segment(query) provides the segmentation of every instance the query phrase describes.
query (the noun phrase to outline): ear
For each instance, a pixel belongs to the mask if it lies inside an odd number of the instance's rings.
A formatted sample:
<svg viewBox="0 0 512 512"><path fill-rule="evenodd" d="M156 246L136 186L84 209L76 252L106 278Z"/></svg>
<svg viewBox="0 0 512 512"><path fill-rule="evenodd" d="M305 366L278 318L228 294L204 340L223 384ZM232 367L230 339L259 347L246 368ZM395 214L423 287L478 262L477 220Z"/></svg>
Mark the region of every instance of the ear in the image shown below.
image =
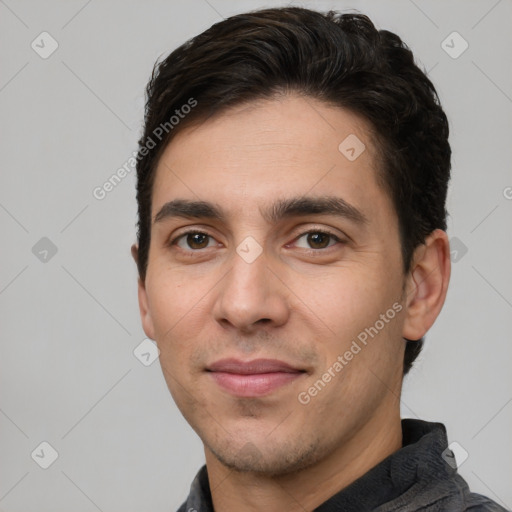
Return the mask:
<svg viewBox="0 0 512 512"><path fill-rule="evenodd" d="M426 239L424 243L415 250L410 271L406 280L406 286L407 294L405 299L406 307L406 314L403 328L402 337L409 340L418 340L423 337L433 324L440 312L446 297L451 271L450 251L448 238L445 231L436 228Z"/></svg>
<svg viewBox="0 0 512 512"><path fill-rule="evenodd" d="M155 331L148 302L147 292L145 286L145 284L139 275L138 280L138 300L142 326L145 333L148 338L155 340ZM131 253L136 265L138 262L138 244L133 244L131 248Z"/></svg>

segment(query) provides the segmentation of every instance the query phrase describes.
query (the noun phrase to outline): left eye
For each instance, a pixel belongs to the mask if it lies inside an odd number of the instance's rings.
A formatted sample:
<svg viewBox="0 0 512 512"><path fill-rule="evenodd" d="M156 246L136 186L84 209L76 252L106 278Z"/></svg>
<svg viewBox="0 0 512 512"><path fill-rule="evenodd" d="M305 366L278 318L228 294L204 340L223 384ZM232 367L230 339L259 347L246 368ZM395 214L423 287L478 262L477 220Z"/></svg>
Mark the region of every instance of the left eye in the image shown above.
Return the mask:
<svg viewBox="0 0 512 512"><path fill-rule="evenodd" d="M299 247L307 249L324 249L333 245L337 242L342 242L339 238L334 235L330 233L319 231L310 231L312 232L305 233L298 238L296 244ZM305 238L305 245L300 245L299 241Z"/></svg>

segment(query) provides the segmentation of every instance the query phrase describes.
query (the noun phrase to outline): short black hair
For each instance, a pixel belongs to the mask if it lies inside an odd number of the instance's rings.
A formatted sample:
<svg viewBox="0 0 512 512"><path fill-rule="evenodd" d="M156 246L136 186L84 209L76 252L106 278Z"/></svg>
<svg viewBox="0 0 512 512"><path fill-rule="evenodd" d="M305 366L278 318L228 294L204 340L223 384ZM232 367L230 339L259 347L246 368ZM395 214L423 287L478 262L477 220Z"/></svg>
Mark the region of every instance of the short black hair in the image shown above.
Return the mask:
<svg viewBox="0 0 512 512"><path fill-rule="evenodd" d="M146 90L144 129L137 156L138 248L138 270L140 279L145 280L151 235L152 190L157 164L163 151L173 137L186 126L206 119L236 105L285 93L297 93L355 113L368 122L380 157L378 179L392 200L398 219L404 274L410 270L414 249L423 243L428 235L437 228L446 231L446 199L451 166L448 122L433 84L415 62L412 52L397 34L376 28L366 15L331 11L324 13L297 7L286 7L261 10L235 15L220 22L183 44L155 66ZM404 359L404 375L408 372L424 344L421 340L407 340Z"/></svg>

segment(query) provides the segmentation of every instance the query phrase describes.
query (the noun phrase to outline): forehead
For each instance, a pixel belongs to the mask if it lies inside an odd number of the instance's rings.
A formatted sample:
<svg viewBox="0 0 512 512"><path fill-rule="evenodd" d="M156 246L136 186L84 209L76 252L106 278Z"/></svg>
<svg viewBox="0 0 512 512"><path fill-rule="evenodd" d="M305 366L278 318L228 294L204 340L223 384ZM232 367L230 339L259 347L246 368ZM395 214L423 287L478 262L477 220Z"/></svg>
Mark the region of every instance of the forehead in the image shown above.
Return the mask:
<svg viewBox="0 0 512 512"><path fill-rule="evenodd" d="M363 119L348 111L308 98L293 96L287 96L237 106L202 123L185 128L174 137L163 153L157 167L153 190L152 219L163 204L174 198L212 201L221 205L233 216L255 215L262 208L248 208L257 203L260 207L275 198L323 195L337 195L370 214L372 210L392 209L389 199L377 182L376 149L371 137L370 127Z"/></svg>

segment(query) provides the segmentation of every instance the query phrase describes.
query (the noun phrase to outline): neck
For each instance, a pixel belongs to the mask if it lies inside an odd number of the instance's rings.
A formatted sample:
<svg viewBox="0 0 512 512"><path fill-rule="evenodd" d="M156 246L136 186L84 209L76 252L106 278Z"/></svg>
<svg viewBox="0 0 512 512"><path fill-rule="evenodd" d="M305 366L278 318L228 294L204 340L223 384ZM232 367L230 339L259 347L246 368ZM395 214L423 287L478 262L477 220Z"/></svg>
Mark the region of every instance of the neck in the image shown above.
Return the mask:
<svg viewBox="0 0 512 512"><path fill-rule="evenodd" d="M296 473L279 476L269 476L247 472L243 473L227 469L205 446L205 454L212 499L215 511L230 512L243 510L249 512L261 511L278 512L285 510L292 512L312 511L328 499L349 485L390 455L402 447L402 434L399 410L395 410L393 415L387 414L385 419L377 414L344 443L319 462Z"/></svg>

